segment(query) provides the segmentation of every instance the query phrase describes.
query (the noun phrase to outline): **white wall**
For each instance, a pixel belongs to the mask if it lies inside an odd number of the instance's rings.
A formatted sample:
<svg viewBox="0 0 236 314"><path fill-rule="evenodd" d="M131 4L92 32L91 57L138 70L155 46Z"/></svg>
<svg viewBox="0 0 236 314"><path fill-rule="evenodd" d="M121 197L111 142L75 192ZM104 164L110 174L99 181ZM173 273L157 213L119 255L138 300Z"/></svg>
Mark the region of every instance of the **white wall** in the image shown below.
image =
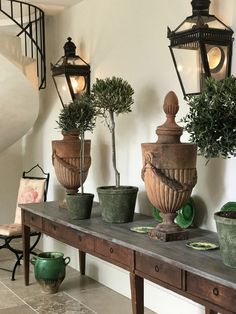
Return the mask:
<svg viewBox="0 0 236 314"><path fill-rule="evenodd" d="M92 83L96 77L103 78L114 75L120 76L129 81L135 91L135 102L132 113L119 117L117 121L117 130L118 166L121 173L121 183L139 186L139 193L136 211L150 213L144 187L140 174L142 166L141 142L156 142L155 128L164 122L164 115L162 110L163 100L168 90L174 90L179 98L180 108L177 121L187 112L188 108L183 98L168 48L169 41L166 37L167 25L173 30L186 16L191 14L190 0L167 0L163 1L147 0L85 0L57 16L48 18L46 26L47 44L47 68L50 69L49 62L55 63L63 53L63 46L67 37L71 36L83 58L90 63L92 72ZM198 182L193 192L197 207L197 224L204 228L215 230L213 215L225 202L235 199L235 175L236 165L235 160L212 160L206 167L204 158L199 157L197 166L198 174ZM24 166L33 164L39 161L43 166L45 170L51 172L51 178L49 190L49 200L63 199L64 195L63 189L56 180L51 160L51 140L61 138L60 133L56 128L56 120L61 107L49 73L47 89L41 93L41 105L40 114L32 132L24 138ZM85 185L87 191L95 193L97 200L96 186L112 184L114 180L110 162L109 133L103 124L98 121L94 133L89 136L92 140L92 164ZM145 305L160 314L172 313L174 307L176 313L186 314L204 313L202 307L148 282L145 287ZM125 295L129 295L129 283L128 274L118 268L91 257L88 260L87 274L101 282ZM236 3L232 0L212 0L211 11L234 29L236 29ZM71 265L78 268L77 252L71 248L45 237L44 250L60 248L66 254L73 257ZM236 65L234 60L231 73L235 74ZM183 139L188 139L186 134Z"/></svg>

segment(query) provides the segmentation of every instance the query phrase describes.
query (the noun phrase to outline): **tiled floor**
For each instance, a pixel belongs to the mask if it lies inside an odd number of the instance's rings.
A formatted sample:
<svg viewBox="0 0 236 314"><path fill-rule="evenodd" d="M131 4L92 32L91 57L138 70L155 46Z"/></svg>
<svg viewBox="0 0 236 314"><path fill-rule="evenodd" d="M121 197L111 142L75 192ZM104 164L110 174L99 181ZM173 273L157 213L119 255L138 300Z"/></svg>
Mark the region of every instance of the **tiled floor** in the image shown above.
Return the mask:
<svg viewBox="0 0 236 314"><path fill-rule="evenodd" d="M42 292L40 286L35 280L33 270L31 270L30 277L30 285L26 287L23 280L23 267L18 267L15 281L10 281L10 273L0 269L0 314L31 314L35 313L46 314L95 314L132 314L131 301L127 298L102 285L90 278L85 276L81 276L79 272L67 266L66 271L66 277L59 289L58 293L49 295ZM7 268L11 268L13 264L13 255L3 248L0 252L0 267ZM145 310L145 314L155 314L149 310Z"/></svg>

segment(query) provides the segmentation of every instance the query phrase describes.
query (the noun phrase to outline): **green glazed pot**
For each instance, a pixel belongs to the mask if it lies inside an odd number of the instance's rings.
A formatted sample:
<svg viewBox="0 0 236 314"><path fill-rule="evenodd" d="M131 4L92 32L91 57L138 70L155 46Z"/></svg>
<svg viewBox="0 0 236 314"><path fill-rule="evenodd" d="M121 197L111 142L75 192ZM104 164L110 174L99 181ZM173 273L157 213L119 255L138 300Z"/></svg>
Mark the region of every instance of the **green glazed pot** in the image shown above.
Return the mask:
<svg viewBox="0 0 236 314"><path fill-rule="evenodd" d="M67 194L66 197L66 201L68 210L68 214L70 218L75 220L78 219L89 219L91 215L91 213L93 202L94 194L86 193L80 194L82 193L78 193L76 194Z"/></svg>
<svg viewBox="0 0 236 314"><path fill-rule="evenodd" d="M43 291L47 293L56 293L60 285L64 279L66 271L65 270L66 266L70 261L69 257L64 258L64 254L59 252L44 252L36 256L31 259L31 264L35 265L34 266L34 271L35 277L37 281L40 285Z"/></svg>
<svg viewBox="0 0 236 314"><path fill-rule="evenodd" d="M236 212L234 211L222 211L214 214L214 217L216 224L220 247L221 256L224 264L231 267L236 268Z"/></svg>
<svg viewBox="0 0 236 314"><path fill-rule="evenodd" d="M102 219L107 222L112 223L122 223L131 222L133 219L138 188L133 186L120 186L118 189L114 186L105 186L103 187L98 187L97 190L99 198L99 202L102 210Z"/></svg>

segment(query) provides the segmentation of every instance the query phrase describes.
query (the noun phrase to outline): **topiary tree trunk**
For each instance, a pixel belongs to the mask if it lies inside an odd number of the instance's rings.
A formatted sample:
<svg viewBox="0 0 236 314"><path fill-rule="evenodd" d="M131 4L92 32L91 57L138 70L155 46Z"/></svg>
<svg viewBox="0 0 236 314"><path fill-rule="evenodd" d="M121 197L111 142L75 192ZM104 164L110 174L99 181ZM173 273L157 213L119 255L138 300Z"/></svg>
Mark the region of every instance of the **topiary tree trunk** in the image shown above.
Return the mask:
<svg viewBox="0 0 236 314"><path fill-rule="evenodd" d="M120 186L120 174L118 170L117 171L116 158L116 150L115 133L115 125L114 112L110 110L109 112L110 122L110 126L109 128L111 133L112 139L112 160L113 168L115 172L115 176L116 188L119 188Z"/></svg>

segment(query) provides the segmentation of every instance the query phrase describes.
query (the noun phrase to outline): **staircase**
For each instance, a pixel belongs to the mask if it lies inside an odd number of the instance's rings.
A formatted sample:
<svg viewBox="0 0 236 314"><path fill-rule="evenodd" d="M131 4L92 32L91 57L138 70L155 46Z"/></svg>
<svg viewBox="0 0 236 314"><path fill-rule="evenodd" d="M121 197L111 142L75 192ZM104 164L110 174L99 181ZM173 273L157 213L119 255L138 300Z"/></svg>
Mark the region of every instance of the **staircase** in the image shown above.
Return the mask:
<svg viewBox="0 0 236 314"><path fill-rule="evenodd" d="M36 7L19 1L11 0L0 0L0 101L0 129L1 133L0 144L0 153L24 136L33 126L38 115L39 107L39 90L45 88L46 84L46 80L44 30L44 13Z"/></svg>

